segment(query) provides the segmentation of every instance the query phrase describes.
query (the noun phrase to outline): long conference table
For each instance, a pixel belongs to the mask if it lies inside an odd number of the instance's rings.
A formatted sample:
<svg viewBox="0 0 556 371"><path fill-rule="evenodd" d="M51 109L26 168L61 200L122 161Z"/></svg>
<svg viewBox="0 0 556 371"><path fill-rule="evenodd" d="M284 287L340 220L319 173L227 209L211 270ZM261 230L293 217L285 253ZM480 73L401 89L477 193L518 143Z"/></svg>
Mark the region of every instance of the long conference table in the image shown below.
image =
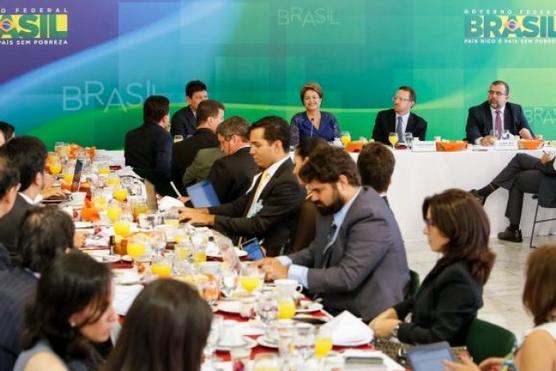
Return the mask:
<svg viewBox="0 0 556 371"><path fill-rule="evenodd" d="M400 227L402 235L405 241L424 241L423 229L424 225L421 210L423 200L427 197L450 188L459 188L465 190L477 189L489 183L516 153L525 153L537 157L541 156L542 150L514 151L474 151L470 150L454 152L413 152L409 150L393 150L396 163L391 185L387 194L389 202ZM487 198L485 208L491 224L491 237L495 237L497 233L504 230L509 223L504 216L508 193L505 189L499 189ZM521 228L524 236L530 236L531 228L535 210L536 202L531 196L526 194L524 198L524 203L521 222ZM543 223L536 226L535 235L547 235L556 232L556 223ZM556 209L540 209L538 218L551 217L556 217ZM123 163L123 151L107 151L109 155L114 161ZM358 154L353 152L352 157L356 160Z"/></svg>

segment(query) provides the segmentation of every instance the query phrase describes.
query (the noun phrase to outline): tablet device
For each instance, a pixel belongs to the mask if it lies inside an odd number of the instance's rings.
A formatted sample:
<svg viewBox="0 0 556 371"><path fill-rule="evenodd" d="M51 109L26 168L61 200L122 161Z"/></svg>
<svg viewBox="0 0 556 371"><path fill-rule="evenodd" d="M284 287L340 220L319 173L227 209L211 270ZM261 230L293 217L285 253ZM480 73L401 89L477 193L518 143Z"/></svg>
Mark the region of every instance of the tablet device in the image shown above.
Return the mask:
<svg viewBox="0 0 556 371"><path fill-rule="evenodd" d="M205 180L188 187L187 188L187 193L192 203L195 208L203 208L208 207L219 206L220 202L217 195L211 182Z"/></svg>
<svg viewBox="0 0 556 371"><path fill-rule="evenodd" d="M257 238L253 238L249 240L242 243L242 249L247 252L247 255L248 259L254 261L263 259L265 257L260 245L260 244Z"/></svg>
<svg viewBox="0 0 556 371"><path fill-rule="evenodd" d="M431 344L413 347L407 350L407 357L413 371L443 371L444 369L443 361L448 360L452 361L453 359L450 352L450 345L446 342L440 342Z"/></svg>

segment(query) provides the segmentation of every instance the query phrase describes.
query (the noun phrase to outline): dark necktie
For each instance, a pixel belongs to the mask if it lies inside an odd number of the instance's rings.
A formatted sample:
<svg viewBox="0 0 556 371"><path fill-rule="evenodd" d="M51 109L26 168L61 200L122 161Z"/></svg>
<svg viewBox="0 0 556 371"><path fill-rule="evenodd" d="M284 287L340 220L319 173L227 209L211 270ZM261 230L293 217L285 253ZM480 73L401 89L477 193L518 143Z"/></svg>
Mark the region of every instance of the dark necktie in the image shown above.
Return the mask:
<svg viewBox="0 0 556 371"><path fill-rule="evenodd" d="M501 139L500 138L503 132L503 129L501 116L501 112L500 110L496 110L495 113L496 113L495 120L495 135L497 139Z"/></svg>
<svg viewBox="0 0 556 371"><path fill-rule="evenodd" d="M403 126L403 120L401 116L398 116L397 119L396 134L397 132L399 142L405 142Z"/></svg>
<svg viewBox="0 0 556 371"><path fill-rule="evenodd" d="M337 230L337 225L333 222L330 227L329 233L327 235L326 244L324 250L323 248L322 256L323 254L321 268L326 268L329 266L329 262L331 257L331 253L327 254L330 248Z"/></svg>

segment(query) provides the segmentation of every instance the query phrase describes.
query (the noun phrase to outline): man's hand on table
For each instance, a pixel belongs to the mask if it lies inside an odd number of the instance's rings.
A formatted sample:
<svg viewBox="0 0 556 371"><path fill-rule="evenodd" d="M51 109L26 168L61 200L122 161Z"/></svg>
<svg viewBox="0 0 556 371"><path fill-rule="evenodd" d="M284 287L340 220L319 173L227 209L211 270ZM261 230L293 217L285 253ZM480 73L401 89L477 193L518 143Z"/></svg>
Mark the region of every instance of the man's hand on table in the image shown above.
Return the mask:
<svg viewBox="0 0 556 371"><path fill-rule="evenodd" d="M214 221L215 217L209 214L207 209L198 209L185 207L179 209L179 213L180 213L179 217L180 221L185 221L195 225L212 226L214 225Z"/></svg>
<svg viewBox="0 0 556 371"><path fill-rule="evenodd" d="M74 247L79 248L80 248L84 247L87 234L87 232L81 231L76 231L73 239Z"/></svg>
<svg viewBox="0 0 556 371"><path fill-rule="evenodd" d="M369 325L374 332L375 336L382 338L391 336L396 325L402 321L395 319L375 319Z"/></svg>
<svg viewBox="0 0 556 371"><path fill-rule="evenodd" d="M270 280L283 279L288 277L288 273L289 269L288 267L281 264L277 259L273 258L265 258L256 262L257 266L264 271L266 280Z"/></svg>
<svg viewBox="0 0 556 371"><path fill-rule="evenodd" d="M495 144L496 139L494 136L490 135L486 135L486 136L480 138L480 145L485 146L491 146Z"/></svg>
<svg viewBox="0 0 556 371"><path fill-rule="evenodd" d="M60 196L60 197L65 195L65 193L62 189L55 187L47 187L49 188L44 188L41 192L43 199L47 199L53 196Z"/></svg>
<svg viewBox="0 0 556 371"><path fill-rule="evenodd" d="M520 130L518 134L523 139L533 139L533 137L529 129L525 128L524 128Z"/></svg>

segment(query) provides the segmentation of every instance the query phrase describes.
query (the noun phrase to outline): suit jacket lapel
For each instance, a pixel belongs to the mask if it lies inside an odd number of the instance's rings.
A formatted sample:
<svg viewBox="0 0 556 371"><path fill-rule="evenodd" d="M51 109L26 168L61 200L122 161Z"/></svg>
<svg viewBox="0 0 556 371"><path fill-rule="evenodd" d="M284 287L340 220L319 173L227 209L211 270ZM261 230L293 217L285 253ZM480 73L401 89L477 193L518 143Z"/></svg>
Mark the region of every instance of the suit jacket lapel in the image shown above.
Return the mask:
<svg viewBox="0 0 556 371"><path fill-rule="evenodd" d="M246 217L251 207L252 202L259 184L262 178L262 171L258 176L258 177L255 183L249 192L249 195L247 205L243 213L243 216ZM259 199L261 198L262 194L262 192L260 197L259 195Z"/></svg>
<svg viewBox="0 0 556 371"><path fill-rule="evenodd" d="M484 112L487 125L486 129L486 133L483 134L485 135L489 135L491 130L495 129L494 128L493 124L492 115L490 108L490 106L487 101L486 105L485 103Z"/></svg>
<svg viewBox="0 0 556 371"><path fill-rule="evenodd" d="M407 125L406 127L406 131L404 132L408 132L413 133L415 128L415 119L413 114L411 113L410 112L408 119Z"/></svg>
<svg viewBox="0 0 556 371"><path fill-rule="evenodd" d="M388 131L386 134L386 138L388 141L388 136L390 132L395 132L396 130L396 114L394 110L392 108L390 118L388 121Z"/></svg>

